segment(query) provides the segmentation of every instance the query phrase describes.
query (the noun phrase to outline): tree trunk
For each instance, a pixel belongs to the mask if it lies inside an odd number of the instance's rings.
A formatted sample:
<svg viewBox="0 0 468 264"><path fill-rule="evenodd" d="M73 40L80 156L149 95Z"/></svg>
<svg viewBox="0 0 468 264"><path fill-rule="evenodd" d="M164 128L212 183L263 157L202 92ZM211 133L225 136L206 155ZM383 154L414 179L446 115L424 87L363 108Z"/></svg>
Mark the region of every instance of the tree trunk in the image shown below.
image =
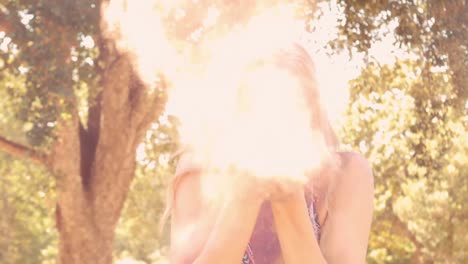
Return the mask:
<svg viewBox="0 0 468 264"><path fill-rule="evenodd" d="M112 263L113 241L113 234L107 234L106 236L100 235L91 223L87 223L80 226L73 226L73 222L70 223L64 222L60 228L58 264L73 263Z"/></svg>
<svg viewBox="0 0 468 264"><path fill-rule="evenodd" d="M112 264L114 231L116 227L133 178L136 165L136 150L149 125L161 112L164 101L156 93L150 94L134 72L129 56L118 55L105 71L102 81L103 88L99 103L95 113L89 116L93 116L99 120L89 120L87 130L83 127L76 112L58 130L59 139L51 154L51 165L57 177L57 227L60 235L58 264Z"/></svg>
<svg viewBox="0 0 468 264"><path fill-rule="evenodd" d="M150 89L140 80L133 67L131 54L117 50L113 37L118 36L115 32L109 32L106 23L102 21L99 32L95 35L100 54L95 66L96 71L100 78L100 87L96 100L88 110L88 121L85 126L80 121L76 102L71 102L76 108L63 115L56 128L56 141L50 153L41 153L0 136L0 149L16 157L28 159L35 163L43 165L51 169L56 177L57 187L56 223L59 234L59 245L58 264L112 264L114 233L132 181L136 165L136 150L149 126L161 113L166 99L159 94L165 84L161 78L158 89ZM101 0L99 6L106 4L109 0Z"/></svg>
<svg viewBox="0 0 468 264"><path fill-rule="evenodd" d="M132 66L132 58L130 54L117 50L115 44L115 32L109 32L106 21L101 21L100 30L97 41L100 55L96 64L96 70L100 75L100 85L102 89L88 111L88 121L86 126L81 124L76 109L69 120L58 129L58 140L49 158L50 165L57 176L57 208L56 212L57 226L60 235L58 264L112 264L114 233L132 181L136 165L136 150L148 127L161 113L165 100L158 92L149 92L148 88L138 77ZM101 1L101 7L108 1ZM165 86L162 81L159 86Z"/></svg>

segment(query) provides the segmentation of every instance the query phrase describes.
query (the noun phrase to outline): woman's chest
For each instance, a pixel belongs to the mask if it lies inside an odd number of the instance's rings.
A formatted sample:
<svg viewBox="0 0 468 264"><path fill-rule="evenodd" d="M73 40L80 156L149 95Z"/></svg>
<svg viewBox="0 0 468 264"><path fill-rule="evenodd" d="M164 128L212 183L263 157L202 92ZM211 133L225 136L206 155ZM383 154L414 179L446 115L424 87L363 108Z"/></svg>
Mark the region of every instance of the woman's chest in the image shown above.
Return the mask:
<svg viewBox="0 0 468 264"><path fill-rule="evenodd" d="M249 247L246 253L249 253L254 260L254 264L278 264L283 263L282 257L281 246L276 231L273 214L271 208L271 206L268 202L263 204L257 219L255 227L250 240ZM309 214L311 221L311 227L315 229L317 238L320 236L320 228L315 221L317 221L313 203L309 204Z"/></svg>
<svg viewBox="0 0 468 264"><path fill-rule="evenodd" d="M256 264L278 264L283 263L282 261L280 244L276 232L273 217L269 203L265 203L262 207L259 214L255 227L250 239L249 248L251 254Z"/></svg>

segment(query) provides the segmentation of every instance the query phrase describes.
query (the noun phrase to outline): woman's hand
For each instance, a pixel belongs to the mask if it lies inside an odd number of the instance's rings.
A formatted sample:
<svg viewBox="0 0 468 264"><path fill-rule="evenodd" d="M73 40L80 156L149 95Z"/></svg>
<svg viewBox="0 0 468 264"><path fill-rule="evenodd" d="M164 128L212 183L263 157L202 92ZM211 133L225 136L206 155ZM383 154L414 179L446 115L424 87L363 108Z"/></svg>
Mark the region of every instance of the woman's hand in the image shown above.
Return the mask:
<svg viewBox="0 0 468 264"><path fill-rule="evenodd" d="M260 177L247 172L242 172L238 171L225 176L231 177L232 181L229 185L229 191L238 199L249 201L257 201L262 202L267 200L274 201L281 201L288 198L289 196L303 192L305 184L301 181L299 181L291 177Z"/></svg>
<svg viewBox="0 0 468 264"><path fill-rule="evenodd" d="M282 202L287 200L294 196L300 195L304 195L304 183L290 180L273 180L269 182L267 190L266 198L272 202Z"/></svg>
<svg viewBox="0 0 468 264"><path fill-rule="evenodd" d="M209 177L199 170L190 172L181 178L174 195L174 203L171 220L171 263L190 263L203 264L220 263L235 264L240 263L255 225L261 205L260 201L254 193L255 184L251 181L242 181L228 192L224 194L222 186L217 186L215 182L206 182L206 180L219 180L223 182L227 175L213 175ZM211 190L206 188L221 189L222 196L211 196ZM208 201L207 197L216 199Z"/></svg>
<svg viewBox="0 0 468 264"><path fill-rule="evenodd" d="M309 216L303 188L284 197L280 200L272 201L271 204L275 225L282 252L284 263L326 263L325 259L321 251L315 236L315 232Z"/></svg>

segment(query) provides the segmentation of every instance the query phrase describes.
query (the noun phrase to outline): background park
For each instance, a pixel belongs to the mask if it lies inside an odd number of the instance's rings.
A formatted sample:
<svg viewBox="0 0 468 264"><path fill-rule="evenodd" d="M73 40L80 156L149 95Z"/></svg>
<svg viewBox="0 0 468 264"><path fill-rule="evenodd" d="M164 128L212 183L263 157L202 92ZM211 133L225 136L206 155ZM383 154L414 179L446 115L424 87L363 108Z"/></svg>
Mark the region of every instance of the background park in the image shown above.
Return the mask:
<svg viewBox="0 0 468 264"><path fill-rule="evenodd" d="M159 224L166 204L166 188L171 178L176 160L171 158L178 148L178 120L164 109L171 80L162 72L148 84L135 64L135 58L147 56L157 63L162 46L150 45L150 49L139 49L141 43L153 44L153 22L156 17L165 30L168 44L187 55L206 39L222 34L245 22L265 8L283 2L276 0L250 1L167 0L147 2L151 9L132 9L136 2L121 0L0 0L0 263L167 263L168 225L161 230ZM367 258L367 263L468 263L468 88L468 3L464 0L318 0L300 1L293 6L302 24L304 42L315 60L317 74L324 100L341 141L341 149L359 151L371 161L375 179L375 211ZM117 30L108 25L124 18L139 20L128 29L122 22ZM132 48L122 49L120 45L130 32L134 39L126 42ZM105 15L110 6L118 15L112 19ZM278 28L273 20L269 30Z"/></svg>

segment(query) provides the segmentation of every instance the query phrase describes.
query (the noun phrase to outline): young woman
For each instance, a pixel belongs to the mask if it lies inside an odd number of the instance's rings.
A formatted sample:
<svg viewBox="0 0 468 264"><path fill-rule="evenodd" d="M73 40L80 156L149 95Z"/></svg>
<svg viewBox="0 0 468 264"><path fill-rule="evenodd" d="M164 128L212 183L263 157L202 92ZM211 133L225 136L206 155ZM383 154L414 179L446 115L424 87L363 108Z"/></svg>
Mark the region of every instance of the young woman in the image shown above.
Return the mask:
<svg viewBox="0 0 468 264"><path fill-rule="evenodd" d="M254 63L255 67L266 64L291 74L300 82L313 118L311 125L321 133L331 154L327 162L310 177L310 182L305 185L293 184L285 185L269 180L259 180L248 175L242 178L229 193L216 203L210 202L203 193L205 184L204 170L195 163L196 158L189 152L182 153L170 191L168 211L171 215L171 242L170 259L173 264L192 263L206 264L217 263L250 263L263 264L286 263L290 264L317 263L365 263L365 259L373 211L373 176L368 162L360 154L336 152L337 140L319 103L318 92L314 78L313 63L307 52L300 45L294 44L289 47L278 50L262 61Z"/></svg>

